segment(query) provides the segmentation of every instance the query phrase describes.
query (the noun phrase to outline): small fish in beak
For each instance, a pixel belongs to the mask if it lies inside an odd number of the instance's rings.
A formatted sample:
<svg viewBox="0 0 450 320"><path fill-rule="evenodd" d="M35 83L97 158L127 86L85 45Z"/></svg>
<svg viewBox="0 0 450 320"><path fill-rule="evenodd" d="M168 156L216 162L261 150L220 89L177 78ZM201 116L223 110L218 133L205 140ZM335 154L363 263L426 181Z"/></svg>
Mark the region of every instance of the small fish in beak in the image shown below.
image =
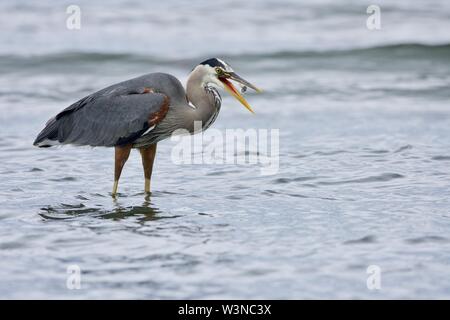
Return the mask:
<svg viewBox="0 0 450 320"><path fill-rule="evenodd" d="M241 93L245 93L247 91L247 87L251 88L257 92L263 92L261 90L235 73L236 72L228 72L223 75L218 79L224 84L224 88L251 112L254 113L253 109L252 109L248 103L244 98L229 80L233 80L240 84L241 88Z"/></svg>

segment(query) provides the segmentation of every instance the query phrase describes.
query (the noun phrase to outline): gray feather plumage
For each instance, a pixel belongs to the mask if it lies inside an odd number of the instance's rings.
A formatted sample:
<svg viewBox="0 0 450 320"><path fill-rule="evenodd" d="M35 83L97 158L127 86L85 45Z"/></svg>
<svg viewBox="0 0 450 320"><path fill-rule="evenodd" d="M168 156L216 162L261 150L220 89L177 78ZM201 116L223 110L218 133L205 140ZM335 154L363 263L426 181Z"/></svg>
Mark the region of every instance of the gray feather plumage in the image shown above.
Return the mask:
<svg viewBox="0 0 450 320"><path fill-rule="evenodd" d="M184 89L180 82L173 76L161 73L153 73L116 84L85 97L62 111L55 117L50 120L34 142L35 145L45 146L45 141L56 142L62 144L68 144L98 146L113 146L133 142L143 134L149 128L148 121L150 115L160 110L167 96L173 105L187 100ZM144 93L145 88L151 88L155 93Z"/></svg>
<svg viewBox="0 0 450 320"><path fill-rule="evenodd" d="M178 129L184 129L191 133L195 132L195 123L200 120L203 129L209 127L215 120L220 110L221 100L220 96L216 89L204 83L204 77L210 70L198 66L189 76L186 92L178 79L168 74L160 73L152 73L113 85L90 95L73 104L48 121L45 127L35 140L34 145L41 147L47 147L57 144L67 144L111 147L130 143L136 148L149 146L169 137ZM159 112L156 126L150 128L149 118L161 110L166 102L169 102L167 113Z"/></svg>

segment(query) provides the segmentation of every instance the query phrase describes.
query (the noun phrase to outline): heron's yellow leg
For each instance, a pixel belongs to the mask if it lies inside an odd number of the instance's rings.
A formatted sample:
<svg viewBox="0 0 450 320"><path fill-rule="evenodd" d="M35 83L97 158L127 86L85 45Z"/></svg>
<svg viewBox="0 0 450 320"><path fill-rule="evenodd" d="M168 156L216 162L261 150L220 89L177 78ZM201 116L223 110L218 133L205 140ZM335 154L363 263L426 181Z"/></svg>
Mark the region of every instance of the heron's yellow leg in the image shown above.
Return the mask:
<svg viewBox="0 0 450 320"><path fill-rule="evenodd" d="M145 192L148 193L150 192L150 186L152 173L153 165L156 154L156 143L147 147L141 148L140 149L144 171L145 181Z"/></svg>
<svg viewBox="0 0 450 320"><path fill-rule="evenodd" d="M115 148L115 166L114 179L114 183L112 192L112 196L115 197L117 193L118 185L119 180L122 172L122 170L125 164L128 159L131 149L132 145L128 144L129 145L117 146Z"/></svg>

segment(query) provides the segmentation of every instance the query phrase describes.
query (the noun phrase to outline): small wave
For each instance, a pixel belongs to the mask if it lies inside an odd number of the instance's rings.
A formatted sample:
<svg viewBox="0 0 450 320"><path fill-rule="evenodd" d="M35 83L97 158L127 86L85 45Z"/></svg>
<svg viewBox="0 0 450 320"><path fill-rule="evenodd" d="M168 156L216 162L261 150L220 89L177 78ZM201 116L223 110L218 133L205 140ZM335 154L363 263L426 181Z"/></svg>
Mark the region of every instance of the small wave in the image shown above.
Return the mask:
<svg viewBox="0 0 450 320"><path fill-rule="evenodd" d="M0 69L3 73L26 69L27 71L34 70L45 70L45 72L55 71L60 72L76 70L76 67L83 67L94 68L102 64L112 64L119 65L123 64L132 65L144 65L150 69L155 69L161 66L169 66L192 67L192 63L187 62L181 59L176 60L129 53L114 53L92 52L63 52L59 53L54 53L39 55L0 55Z"/></svg>
<svg viewBox="0 0 450 320"><path fill-rule="evenodd" d="M400 153L404 151L409 150L413 148L412 145L408 145L410 144L403 146L394 151L394 153Z"/></svg>
<svg viewBox="0 0 450 320"><path fill-rule="evenodd" d="M390 181L396 179L404 178L404 176L400 174L394 173L386 173L379 175L375 176L371 176L363 178L347 180L335 181L322 181L317 183L317 184L322 185L338 185L342 184L361 183L383 182L385 182Z"/></svg>
<svg viewBox="0 0 450 320"><path fill-rule="evenodd" d="M406 151L410 150L413 148L412 146L408 144L409 145L402 146L398 148L393 151L385 149L376 149L364 148L363 150L370 154L368 155L363 155L363 157L369 157L380 156L388 154L393 153L393 154L402 153Z"/></svg>
<svg viewBox="0 0 450 320"><path fill-rule="evenodd" d="M3 64L9 61L25 62L42 64L51 63L55 64L62 63L87 62L97 62L122 61L133 60L141 62L163 62L165 59L160 59L156 60L148 56L125 53L114 53L92 52L73 52L67 52L53 53L38 55L1 55L0 58Z"/></svg>
<svg viewBox="0 0 450 320"><path fill-rule="evenodd" d="M229 195L231 196L226 196L227 199L234 200L239 200L243 199L243 197L239 195Z"/></svg>
<svg viewBox="0 0 450 320"><path fill-rule="evenodd" d="M441 161L450 161L450 156L436 156L432 157L432 160Z"/></svg>
<svg viewBox="0 0 450 320"><path fill-rule="evenodd" d="M381 149L367 149L367 153L368 152L372 154L384 154L389 153L389 150Z"/></svg>
<svg viewBox="0 0 450 320"><path fill-rule="evenodd" d="M304 58L328 58L355 57L371 57L384 58L382 57L405 59L403 58L434 60L450 60L450 43L432 45L415 43L406 43L404 44L395 44L378 46L361 48L344 49L340 50L292 51L282 51L270 53L256 54L248 54L240 55L241 58L248 59L275 59L284 60Z"/></svg>
<svg viewBox="0 0 450 320"><path fill-rule="evenodd" d="M70 182L78 180L74 177L66 176L68 177L56 178L49 179L50 181L59 182Z"/></svg>
<svg viewBox="0 0 450 320"><path fill-rule="evenodd" d="M344 244L348 245L355 244L364 244L375 243L376 241L376 237L372 235L368 235L363 237L362 238L345 241Z"/></svg>
<svg viewBox="0 0 450 320"><path fill-rule="evenodd" d="M317 151L312 154L316 155L325 156L330 156L334 155L341 154L349 153L349 151L343 150L336 150L334 151Z"/></svg>
<svg viewBox="0 0 450 320"><path fill-rule="evenodd" d="M428 44L410 43L404 43L362 48L355 48L339 50L313 50L279 51L259 53L219 54L222 58L235 62L241 61L276 60L307 59L311 58L318 59L334 59L350 57L373 58L406 59L444 60L446 61L450 60L450 43L432 45ZM106 63L112 62L117 63L145 64L150 69L154 66L162 66L167 65L172 66L189 67L205 59L205 56L192 57L188 58L171 58L130 53L84 52L61 52L38 55L0 55L0 69L7 70L17 68L28 68L49 66L50 65L67 68L73 68L74 65Z"/></svg>
<svg viewBox="0 0 450 320"><path fill-rule="evenodd" d="M222 170L218 170L216 171L210 172L205 175L210 176L220 176L230 174L236 173L240 173L242 171L236 170L230 170L226 171Z"/></svg>
<svg viewBox="0 0 450 320"><path fill-rule="evenodd" d="M304 177L286 178L278 178L274 180L273 179L273 183L278 184L284 184L292 182L299 182L308 181L321 178L325 178L324 177L316 176L304 176Z"/></svg>
<svg viewBox="0 0 450 320"><path fill-rule="evenodd" d="M450 241L446 238L439 236L423 236L419 237L408 239L405 241L411 244L429 243L429 242L433 243L440 242L446 242Z"/></svg>

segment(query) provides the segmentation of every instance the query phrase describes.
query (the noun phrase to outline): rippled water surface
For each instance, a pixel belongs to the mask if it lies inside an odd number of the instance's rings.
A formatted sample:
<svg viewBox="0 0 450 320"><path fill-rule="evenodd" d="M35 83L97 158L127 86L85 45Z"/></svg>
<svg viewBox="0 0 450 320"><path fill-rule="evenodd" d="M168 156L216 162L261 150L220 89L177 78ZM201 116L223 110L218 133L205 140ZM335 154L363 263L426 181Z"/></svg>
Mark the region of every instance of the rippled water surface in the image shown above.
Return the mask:
<svg viewBox="0 0 450 320"><path fill-rule="evenodd" d="M68 31L65 27L65 3L18 1L0 3L0 246L0 298L418 298L450 298L450 137L450 66L449 3L435 0L432 5L411 1L381 2L383 29L370 32L365 28L366 6L358 1L330 2L263 1L253 4L238 2L176 2L153 4L148 1L112 1L108 7L89 1L79 1L83 14L81 31ZM33 140L48 118L78 99L109 84L148 72L166 71L185 81L192 66L211 56L222 56L236 71L266 90L261 95L246 95L257 113L253 116L225 94L221 114L213 127L222 130L229 128L257 128L280 129L280 161L278 174L262 177L259 165L175 165L170 157L174 141L159 143L151 196L145 195L139 152L133 152L122 175L119 198L112 200L113 149L72 147L41 149L32 147ZM78 265L81 270L81 291L66 288L67 266ZM366 283L370 264L381 268L381 290L368 290Z"/></svg>

